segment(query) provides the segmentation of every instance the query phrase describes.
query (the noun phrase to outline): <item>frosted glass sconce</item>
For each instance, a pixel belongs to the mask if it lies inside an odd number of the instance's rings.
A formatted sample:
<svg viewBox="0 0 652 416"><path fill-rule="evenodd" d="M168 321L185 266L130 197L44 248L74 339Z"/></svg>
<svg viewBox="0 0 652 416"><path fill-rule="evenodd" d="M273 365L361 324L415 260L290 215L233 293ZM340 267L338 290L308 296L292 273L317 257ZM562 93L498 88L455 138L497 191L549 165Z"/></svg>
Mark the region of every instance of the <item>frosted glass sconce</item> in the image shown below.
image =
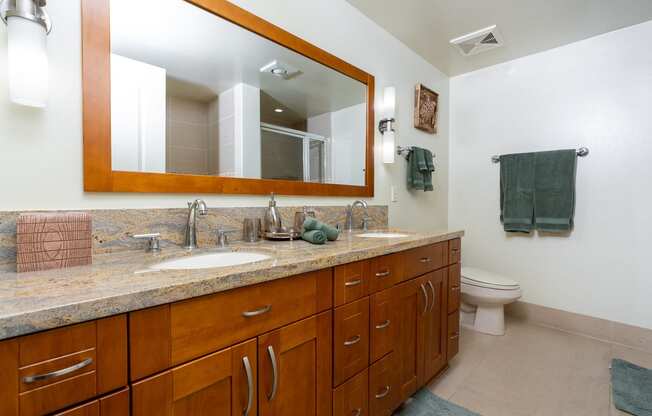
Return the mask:
<svg viewBox="0 0 652 416"><path fill-rule="evenodd" d="M34 107L45 107L47 103L49 77L48 62L46 46L46 38L51 30L51 22L45 10L46 0L1 0L0 5L0 18L7 24L8 52L8 76L10 100L16 104Z"/></svg>
<svg viewBox="0 0 652 416"><path fill-rule="evenodd" d="M396 98L396 91L394 87L386 87L384 91L383 108L383 119L380 120L379 125L379 132L383 135L382 148L382 157L383 163L392 164L395 162L396 145L394 124L395 122Z"/></svg>

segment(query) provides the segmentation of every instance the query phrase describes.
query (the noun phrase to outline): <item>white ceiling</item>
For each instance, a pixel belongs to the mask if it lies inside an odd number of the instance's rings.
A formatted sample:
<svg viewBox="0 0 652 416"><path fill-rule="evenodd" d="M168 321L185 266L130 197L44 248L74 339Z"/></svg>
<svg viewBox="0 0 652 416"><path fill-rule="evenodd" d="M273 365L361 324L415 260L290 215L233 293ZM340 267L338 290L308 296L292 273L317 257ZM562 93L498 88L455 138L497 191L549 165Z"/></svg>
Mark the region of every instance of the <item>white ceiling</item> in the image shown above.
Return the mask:
<svg viewBox="0 0 652 416"><path fill-rule="evenodd" d="M456 75L574 42L652 19L652 0L346 0L442 71L450 75ZM504 46L478 55L464 57L448 43L451 39L492 25L497 25L504 38Z"/></svg>
<svg viewBox="0 0 652 416"><path fill-rule="evenodd" d="M260 88L290 109L304 117L319 115L366 102L366 85L226 21L182 0L111 0L111 47L113 53L166 69L169 78L168 86L180 95L196 96L203 99L227 90L239 83L245 83ZM260 68L274 60L279 60L300 70L302 74L288 81L267 73L260 73Z"/></svg>

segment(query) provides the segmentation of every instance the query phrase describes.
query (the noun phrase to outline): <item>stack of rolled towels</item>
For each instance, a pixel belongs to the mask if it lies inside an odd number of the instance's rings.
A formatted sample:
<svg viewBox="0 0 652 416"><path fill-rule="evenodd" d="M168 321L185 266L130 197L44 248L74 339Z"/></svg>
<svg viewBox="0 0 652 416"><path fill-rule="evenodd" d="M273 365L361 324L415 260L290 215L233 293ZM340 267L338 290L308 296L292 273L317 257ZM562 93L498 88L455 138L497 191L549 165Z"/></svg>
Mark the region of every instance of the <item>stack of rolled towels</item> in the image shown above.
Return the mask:
<svg viewBox="0 0 652 416"><path fill-rule="evenodd" d="M334 241L338 239L339 235L339 230L336 228L321 222L312 217L307 217L304 222L303 226L304 230L302 235L302 239L313 244L323 244L327 241Z"/></svg>

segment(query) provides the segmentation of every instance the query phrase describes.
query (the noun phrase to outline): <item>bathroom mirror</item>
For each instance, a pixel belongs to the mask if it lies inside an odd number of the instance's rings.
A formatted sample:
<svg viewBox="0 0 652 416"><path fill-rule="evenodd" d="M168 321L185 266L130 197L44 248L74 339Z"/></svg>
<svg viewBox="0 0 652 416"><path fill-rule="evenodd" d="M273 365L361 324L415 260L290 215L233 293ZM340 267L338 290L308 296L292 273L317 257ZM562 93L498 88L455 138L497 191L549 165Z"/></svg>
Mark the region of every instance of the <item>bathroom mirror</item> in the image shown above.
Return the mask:
<svg viewBox="0 0 652 416"><path fill-rule="evenodd" d="M204 0L82 0L83 30L85 190L89 191L225 193L366 196L373 196L373 77L368 74L226 1Z"/></svg>

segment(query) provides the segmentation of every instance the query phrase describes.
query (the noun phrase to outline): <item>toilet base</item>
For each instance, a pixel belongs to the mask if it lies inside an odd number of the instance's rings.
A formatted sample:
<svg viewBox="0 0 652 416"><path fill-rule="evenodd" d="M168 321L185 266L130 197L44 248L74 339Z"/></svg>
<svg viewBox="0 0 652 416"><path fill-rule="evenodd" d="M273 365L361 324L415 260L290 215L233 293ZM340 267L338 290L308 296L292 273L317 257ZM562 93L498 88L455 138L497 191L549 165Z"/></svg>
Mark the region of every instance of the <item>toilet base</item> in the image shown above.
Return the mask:
<svg viewBox="0 0 652 416"><path fill-rule="evenodd" d="M488 305L479 305L473 309L468 307L469 305L465 308L461 308L460 314L461 318L461 326L483 333L496 336L501 336L505 335L504 305L490 304Z"/></svg>

